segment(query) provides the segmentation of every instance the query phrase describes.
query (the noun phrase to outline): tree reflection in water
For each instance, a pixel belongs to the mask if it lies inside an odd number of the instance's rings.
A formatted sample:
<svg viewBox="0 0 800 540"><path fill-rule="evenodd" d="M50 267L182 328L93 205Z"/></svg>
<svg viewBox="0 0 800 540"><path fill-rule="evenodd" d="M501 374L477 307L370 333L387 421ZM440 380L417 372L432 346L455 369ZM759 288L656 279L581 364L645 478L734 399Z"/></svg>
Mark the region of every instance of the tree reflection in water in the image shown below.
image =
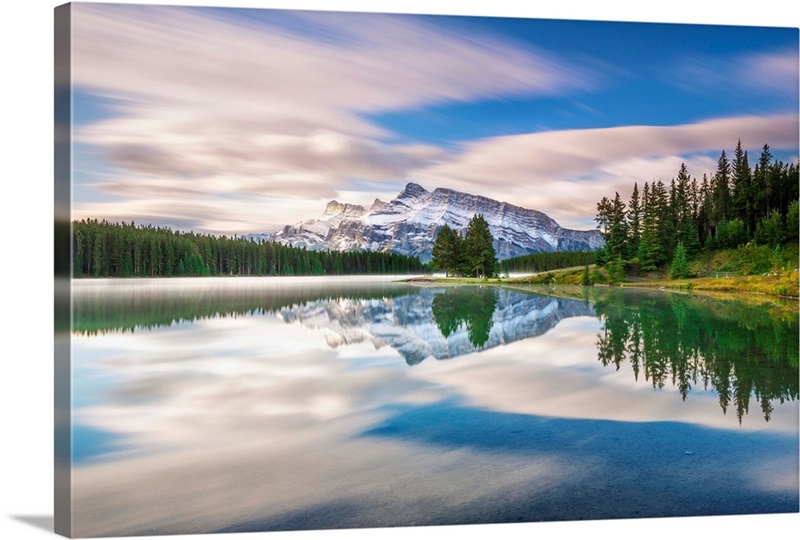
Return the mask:
<svg viewBox="0 0 800 540"><path fill-rule="evenodd" d="M603 327L597 337L598 360L605 366L614 365L618 369L627 359L637 379L642 375L656 388L662 388L669 382L676 386L685 401L693 388L715 389L724 412L733 407L740 423L754 397L768 422L773 410L772 401L796 400L798 396L798 314L796 310L782 308L773 304L758 304L701 296L609 290L592 295L595 309Z"/></svg>
<svg viewBox="0 0 800 540"><path fill-rule="evenodd" d="M419 288L397 283L363 284L356 282L334 286L323 282L289 286L271 281L244 282L212 280L203 288L169 282L154 288L144 287L96 287L90 282L73 296L73 333L86 335L154 329L208 318L280 313L285 322L312 320L321 315L335 333L358 327L374 339L397 349L411 366L431 357L438 359L453 358L487 348L541 336L569 317L597 316L602 326L596 340L598 361L604 366L630 364L636 380L643 378L658 389L674 384L685 401L692 391L715 390L724 413L732 408L740 422L752 403L758 403L766 420L770 420L774 403L798 399L798 306L704 296L618 288L510 289L482 286ZM442 336L431 335L426 329L434 322Z"/></svg>
<svg viewBox="0 0 800 540"><path fill-rule="evenodd" d="M496 287L453 287L435 296L432 302L432 311L435 322L445 339L458 330L462 325L466 327L469 339L472 345L477 348L481 348L488 341L493 322L492 318L497 305L498 293Z"/></svg>

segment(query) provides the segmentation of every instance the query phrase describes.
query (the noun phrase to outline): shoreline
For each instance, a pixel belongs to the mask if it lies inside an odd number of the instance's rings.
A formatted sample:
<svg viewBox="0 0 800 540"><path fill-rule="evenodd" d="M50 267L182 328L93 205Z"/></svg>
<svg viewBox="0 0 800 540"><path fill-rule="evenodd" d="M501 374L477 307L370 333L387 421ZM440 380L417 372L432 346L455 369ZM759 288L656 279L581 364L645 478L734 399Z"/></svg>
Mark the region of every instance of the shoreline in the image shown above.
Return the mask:
<svg viewBox="0 0 800 540"><path fill-rule="evenodd" d="M532 281L537 277L547 275L548 271L522 277L508 278L476 278L427 276L402 280L400 281L415 285L481 285L514 286L526 285L541 286L559 286L595 288L615 288L661 290L667 292L675 292L704 294L714 296L758 296L770 300L800 300L800 296L772 293L762 290L758 290L757 286L768 287L774 284L770 281L766 280L761 276L744 276L725 278L690 278L672 281L660 279L625 281L617 283L600 283L587 286L576 283L549 283ZM736 284L753 285L754 287L737 288ZM734 280L730 285L720 282ZM553 275L559 271L548 272ZM562 276L568 273L562 271Z"/></svg>

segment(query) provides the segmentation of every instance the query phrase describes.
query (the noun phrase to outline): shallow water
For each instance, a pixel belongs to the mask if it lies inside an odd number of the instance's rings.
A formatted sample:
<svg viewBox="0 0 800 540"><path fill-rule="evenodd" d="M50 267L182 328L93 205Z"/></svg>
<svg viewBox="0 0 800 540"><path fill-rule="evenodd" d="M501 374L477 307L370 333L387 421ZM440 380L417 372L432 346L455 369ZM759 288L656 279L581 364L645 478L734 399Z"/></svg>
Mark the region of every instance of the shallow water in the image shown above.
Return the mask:
<svg viewBox="0 0 800 540"><path fill-rule="evenodd" d="M539 291L479 286L420 287L378 278L296 278L125 280L74 281L72 350L74 523L76 536L213 532L786 512L798 511L798 310L654 291L584 290Z"/></svg>

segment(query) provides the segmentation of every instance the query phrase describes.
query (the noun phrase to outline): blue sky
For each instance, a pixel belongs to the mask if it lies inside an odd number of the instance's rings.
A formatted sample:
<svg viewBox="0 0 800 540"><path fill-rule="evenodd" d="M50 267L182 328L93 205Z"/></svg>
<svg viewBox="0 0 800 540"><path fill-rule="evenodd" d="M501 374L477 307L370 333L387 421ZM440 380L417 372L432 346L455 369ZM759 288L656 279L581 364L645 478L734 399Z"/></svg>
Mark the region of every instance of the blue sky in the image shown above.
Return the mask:
<svg viewBox="0 0 800 540"><path fill-rule="evenodd" d="M75 169L74 216L130 221L222 234L264 232L320 214L329 199L368 204L375 198L392 199L409 180L428 188L449 187L544 211L565 227L592 228L596 201L617 191L627 199L634 182L669 181L684 161L693 175L712 174L721 150L731 151L739 139L755 157L766 142L778 160L798 159L798 29L495 18L75 4L73 18L73 57Z"/></svg>

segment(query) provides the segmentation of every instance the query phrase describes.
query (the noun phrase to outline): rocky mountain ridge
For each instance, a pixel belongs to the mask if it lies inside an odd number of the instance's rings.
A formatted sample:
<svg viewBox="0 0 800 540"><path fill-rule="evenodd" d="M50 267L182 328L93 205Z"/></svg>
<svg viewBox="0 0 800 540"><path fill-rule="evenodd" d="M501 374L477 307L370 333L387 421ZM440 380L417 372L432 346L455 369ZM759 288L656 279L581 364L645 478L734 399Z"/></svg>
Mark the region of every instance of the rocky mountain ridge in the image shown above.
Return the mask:
<svg viewBox="0 0 800 540"><path fill-rule="evenodd" d="M439 229L445 224L458 231L465 231L469 221L475 214L483 214L496 241L494 245L499 260L526 254L559 251L582 251L598 249L604 243L602 235L596 230L580 231L563 228L545 213L481 196L440 188L430 191L415 183L408 183L396 198L388 202L377 199L367 208L361 205L330 201L320 217L284 227L275 233L249 236L313 250L370 250L419 256L422 261L430 261L433 242Z"/></svg>

